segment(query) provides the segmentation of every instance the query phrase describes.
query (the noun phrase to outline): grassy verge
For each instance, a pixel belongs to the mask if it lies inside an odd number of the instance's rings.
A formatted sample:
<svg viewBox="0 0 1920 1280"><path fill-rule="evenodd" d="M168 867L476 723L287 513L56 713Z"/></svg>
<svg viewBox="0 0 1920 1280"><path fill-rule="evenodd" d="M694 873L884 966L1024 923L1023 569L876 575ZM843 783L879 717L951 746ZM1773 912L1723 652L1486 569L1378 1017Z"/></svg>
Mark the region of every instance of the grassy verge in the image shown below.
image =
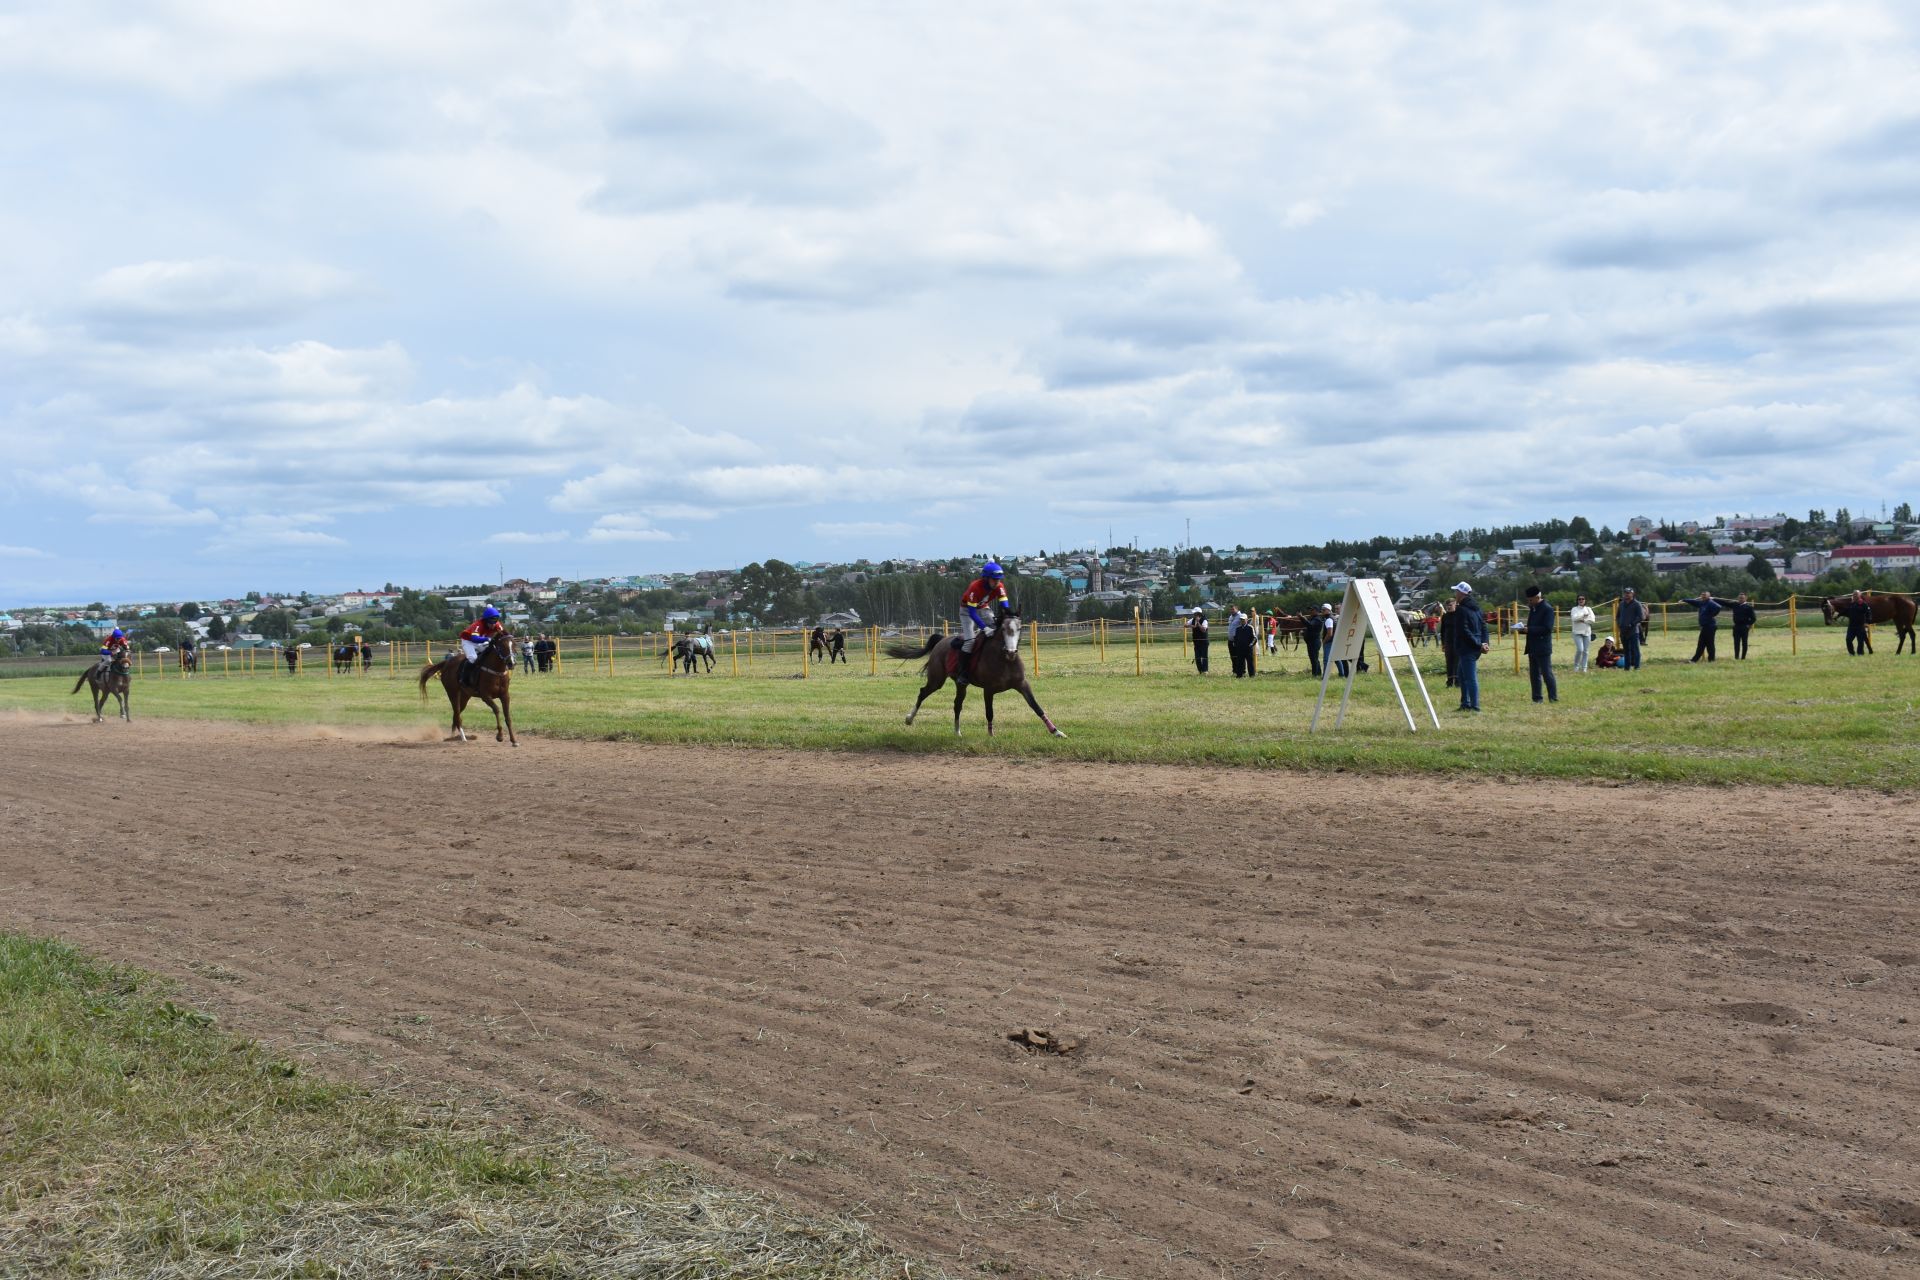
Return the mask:
<svg viewBox="0 0 1920 1280"><path fill-rule="evenodd" d="M577 662L563 676L521 677L514 684L517 726L524 732L564 737L870 751L967 752L1009 757L1404 772L1492 772L1523 776L1715 783L1806 783L1902 790L1920 786L1920 659L1888 653L1856 661L1838 651L1838 638L1815 632L1793 656L1785 634L1761 633L1748 662L1690 665L1687 637L1661 637L1643 671L1574 675L1560 654L1561 702L1535 706L1507 651L1482 660L1483 715L1453 714L1434 649L1418 655L1444 726L1434 733L1401 666L1401 680L1422 718L1423 732L1409 735L1379 666L1358 681L1345 728L1331 733L1332 700L1320 733L1306 732L1319 688L1296 657L1250 681L1233 681L1221 660L1204 680L1182 665L1177 644L1148 654L1137 677L1131 649L1113 645L1102 663L1091 645L1045 651L1035 692L1070 737L1052 740L1016 697L997 700L998 739L985 739L978 695L969 696L965 739L956 744L950 729L951 691L935 695L911 729L901 723L919 684L912 665L884 661L875 677L861 664L770 677L763 662L754 676L667 677L657 666L624 666L610 679ZM427 733L447 725L447 702L436 687L423 707L409 680L372 677L143 678L135 682L135 717L170 716L286 724L367 724ZM84 709L68 678L0 681L0 706L70 712ZM491 716L478 707L471 723L490 726Z"/></svg>
<svg viewBox="0 0 1920 1280"><path fill-rule="evenodd" d="M99 964L58 943L0 933L0 1277L498 1277L879 1277L911 1274L907 1265L875 1246L856 1223L801 1218L757 1197L717 1188L681 1165L636 1163L575 1136L514 1132L475 1112L311 1078L301 1067L215 1029L209 1017L172 1001L164 984L145 974Z"/></svg>

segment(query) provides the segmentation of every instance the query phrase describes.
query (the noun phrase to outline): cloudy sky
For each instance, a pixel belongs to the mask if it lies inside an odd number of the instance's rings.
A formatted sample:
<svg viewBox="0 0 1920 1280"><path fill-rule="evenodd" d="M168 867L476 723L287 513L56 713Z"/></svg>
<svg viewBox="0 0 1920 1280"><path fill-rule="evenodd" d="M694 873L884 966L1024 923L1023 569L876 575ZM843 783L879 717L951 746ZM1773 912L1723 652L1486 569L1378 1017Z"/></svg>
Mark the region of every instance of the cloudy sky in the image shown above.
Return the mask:
<svg viewBox="0 0 1920 1280"><path fill-rule="evenodd" d="M1896 1L1646 3L918 4L327 3L0 1L0 603L488 579L730 565L755 560L1030 550L1106 539L1264 544L1583 514L1598 522L1920 500L1920 6Z"/></svg>

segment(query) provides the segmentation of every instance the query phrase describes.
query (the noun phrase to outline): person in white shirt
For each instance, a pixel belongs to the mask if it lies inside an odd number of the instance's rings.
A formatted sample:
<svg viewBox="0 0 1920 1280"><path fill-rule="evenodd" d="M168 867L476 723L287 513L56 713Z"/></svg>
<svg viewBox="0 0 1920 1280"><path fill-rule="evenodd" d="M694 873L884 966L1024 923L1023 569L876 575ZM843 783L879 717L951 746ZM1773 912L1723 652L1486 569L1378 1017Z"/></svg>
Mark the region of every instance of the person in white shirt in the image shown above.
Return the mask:
<svg viewBox="0 0 1920 1280"><path fill-rule="evenodd" d="M1589 671L1588 652L1591 643L1596 614L1584 595L1579 595L1570 615L1571 627L1574 643L1574 654L1573 671L1585 673Z"/></svg>

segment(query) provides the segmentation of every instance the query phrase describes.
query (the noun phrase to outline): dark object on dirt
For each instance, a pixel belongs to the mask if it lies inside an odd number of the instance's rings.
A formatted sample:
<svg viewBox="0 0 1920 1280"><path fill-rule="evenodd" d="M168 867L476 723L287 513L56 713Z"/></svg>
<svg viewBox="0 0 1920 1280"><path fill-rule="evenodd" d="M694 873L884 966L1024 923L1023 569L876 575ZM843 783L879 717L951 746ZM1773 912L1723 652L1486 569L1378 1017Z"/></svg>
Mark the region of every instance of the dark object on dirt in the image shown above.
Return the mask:
<svg viewBox="0 0 1920 1280"><path fill-rule="evenodd" d="M1007 1033L1007 1039L1020 1046L1029 1052L1046 1052L1064 1056L1072 1054L1081 1049L1081 1041L1075 1038L1062 1036L1038 1028L1023 1027Z"/></svg>

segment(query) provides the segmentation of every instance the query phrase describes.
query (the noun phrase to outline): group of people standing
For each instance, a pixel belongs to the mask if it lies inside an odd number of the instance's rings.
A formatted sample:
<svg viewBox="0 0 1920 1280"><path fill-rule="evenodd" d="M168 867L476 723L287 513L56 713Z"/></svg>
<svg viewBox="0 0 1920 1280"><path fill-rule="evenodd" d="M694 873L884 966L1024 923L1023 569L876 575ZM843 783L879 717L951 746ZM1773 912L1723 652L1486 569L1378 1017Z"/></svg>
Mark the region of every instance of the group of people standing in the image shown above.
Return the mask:
<svg viewBox="0 0 1920 1280"><path fill-rule="evenodd" d="M1234 678L1250 678L1256 675L1256 656L1260 641L1260 635L1255 622L1236 604L1227 618L1229 656ZM1202 607L1195 605L1189 618L1188 633L1197 673L1205 675L1210 665L1210 624ZM1274 638L1277 634L1270 619L1269 653L1273 650Z"/></svg>
<svg viewBox="0 0 1920 1280"><path fill-rule="evenodd" d="M542 635L521 646L520 655L524 673L532 675L535 671L544 672L551 671L558 647L557 643L549 635Z"/></svg>
<svg viewBox="0 0 1920 1280"><path fill-rule="evenodd" d="M1695 611L1697 623L1696 648L1690 662L1716 661L1719 618L1723 612L1728 613L1731 624L1734 659L1743 661L1748 657L1751 631L1757 623L1757 610L1745 592L1732 601L1720 601L1708 591L1702 591L1697 598L1681 602ZM1623 669L1638 669L1642 664L1642 650L1651 616L1651 608L1638 598L1633 588L1625 588L1617 613L1620 638L1617 665Z"/></svg>

